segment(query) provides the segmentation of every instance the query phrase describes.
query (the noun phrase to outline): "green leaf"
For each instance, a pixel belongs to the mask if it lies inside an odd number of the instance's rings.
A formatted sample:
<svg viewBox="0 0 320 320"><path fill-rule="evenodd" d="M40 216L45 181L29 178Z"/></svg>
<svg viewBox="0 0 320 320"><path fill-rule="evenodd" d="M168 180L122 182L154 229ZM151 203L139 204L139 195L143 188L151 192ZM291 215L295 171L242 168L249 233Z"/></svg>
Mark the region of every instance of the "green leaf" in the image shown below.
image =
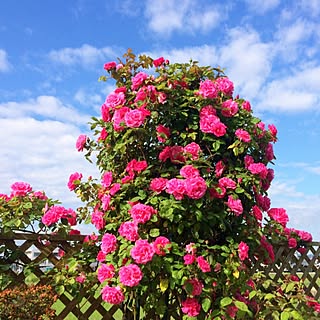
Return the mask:
<svg viewBox="0 0 320 320"><path fill-rule="evenodd" d="M25 281L24 279L26 285L29 285L27 286L36 284L40 281L39 279L34 273L30 273L26 278L25 276Z"/></svg>
<svg viewBox="0 0 320 320"><path fill-rule="evenodd" d="M202 305L202 309L206 312L208 312L209 308L210 310L211 303L211 299L209 298L205 298L204 300L203 298Z"/></svg>
<svg viewBox="0 0 320 320"><path fill-rule="evenodd" d="M56 291L58 295L62 295L65 291L65 289L64 285L60 285L55 287L55 291Z"/></svg>
<svg viewBox="0 0 320 320"><path fill-rule="evenodd" d="M23 208L28 209L32 208L32 202L28 202L24 204L23 203Z"/></svg>
<svg viewBox="0 0 320 320"><path fill-rule="evenodd" d="M281 319L282 320L286 320L290 319L290 312L286 311L283 311L281 314L280 320Z"/></svg>
<svg viewBox="0 0 320 320"><path fill-rule="evenodd" d="M158 228L155 228L151 229L149 233L151 237L158 237L160 234L160 230Z"/></svg>
<svg viewBox="0 0 320 320"><path fill-rule="evenodd" d="M221 307L224 307L229 305L234 301L229 297L223 297L225 298L221 299L220 304Z"/></svg>
<svg viewBox="0 0 320 320"><path fill-rule="evenodd" d="M285 289L286 294L287 293L293 290L296 284L292 282L288 283L288 284Z"/></svg>
<svg viewBox="0 0 320 320"><path fill-rule="evenodd" d="M253 290L255 291L251 291L249 294L249 300L251 300L255 295L256 297L257 291Z"/></svg>
<svg viewBox="0 0 320 320"><path fill-rule="evenodd" d="M300 320L304 320L303 316L302 316L298 311L294 310L292 311L291 312L291 316L295 319Z"/></svg>
<svg viewBox="0 0 320 320"><path fill-rule="evenodd" d="M250 311L248 309L248 307L244 302L240 301L235 301L234 303L237 308L242 311L246 312Z"/></svg>

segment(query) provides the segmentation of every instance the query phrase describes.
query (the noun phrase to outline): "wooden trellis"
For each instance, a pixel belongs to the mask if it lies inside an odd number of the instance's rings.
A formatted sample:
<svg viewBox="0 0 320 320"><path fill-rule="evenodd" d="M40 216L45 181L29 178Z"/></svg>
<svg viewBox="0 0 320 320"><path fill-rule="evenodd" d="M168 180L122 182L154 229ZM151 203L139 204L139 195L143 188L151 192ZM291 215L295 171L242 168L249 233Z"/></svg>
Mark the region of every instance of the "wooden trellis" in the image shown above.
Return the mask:
<svg viewBox="0 0 320 320"><path fill-rule="evenodd" d="M8 283L8 287L23 283L26 275L22 272L23 268L31 264L34 266L32 270L33 274L38 278L40 284L48 284L50 272L43 269L49 264L53 267L61 268L65 266L65 262L81 249L85 236L81 235L75 235L66 237L62 237L58 235L43 235L33 234L17 233L12 236L0 234L0 248L4 247L14 252L19 252L18 256L8 256L0 255L0 265L6 265L11 267L6 270L1 272L7 276L11 277L12 281ZM312 242L306 246L306 250L304 254L298 256L295 249L289 249L284 246L279 246L275 251L275 260L273 264L269 265L263 265L258 260L252 271L263 271L267 277L273 278L275 280L284 279L287 274L295 275L304 280L307 295L313 295L316 299L320 299L320 242ZM56 318L58 320L69 319L87 319L96 320L105 319L110 320L122 318L127 320L136 319L130 310L125 309L125 306L111 306L102 301L100 294L94 295L84 289L76 298L69 293L65 292L59 296L59 301L62 305L61 311ZM34 260L28 256L27 251L36 248L39 254ZM149 314L144 314L143 319L150 319L155 320L159 318L151 310ZM62 259L56 253L58 249L64 250L65 254ZM182 318L178 314L174 316L170 315L170 319L178 319ZM93 271L96 267L87 265L89 271ZM43 264L44 260L46 263L45 267ZM79 295L81 298L79 303Z"/></svg>

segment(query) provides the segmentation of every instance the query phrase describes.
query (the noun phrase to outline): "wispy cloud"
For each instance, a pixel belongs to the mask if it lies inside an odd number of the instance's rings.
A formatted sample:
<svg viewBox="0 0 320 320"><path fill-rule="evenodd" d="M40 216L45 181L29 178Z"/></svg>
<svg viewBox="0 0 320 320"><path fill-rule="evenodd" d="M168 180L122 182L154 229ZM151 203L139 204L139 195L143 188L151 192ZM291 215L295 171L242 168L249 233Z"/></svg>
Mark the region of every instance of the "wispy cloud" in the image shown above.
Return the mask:
<svg viewBox="0 0 320 320"><path fill-rule="evenodd" d="M197 32L205 33L211 30L217 26L221 20L225 18L223 10L216 6L195 2L191 0L186 0L182 2L177 0L166 0L158 1L146 0L145 17L147 18L149 27L152 31L163 35L170 36L172 32L177 31L185 34L185 32L194 34Z"/></svg>
<svg viewBox="0 0 320 320"><path fill-rule="evenodd" d="M94 65L97 63L101 63L105 61L105 59L110 58L114 59L114 57L119 57L118 50L110 47L97 48L93 46L84 43L81 47L77 48L65 48L58 50L52 50L48 55L49 59L54 62L69 66L76 65L80 65L85 67L89 67Z"/></svg>
<svg viewBox="0 0 320 320"><path fill-rule="evenodd" d="M275 9L280 4L280 0L264 0L260 1L254 0L245 0L246 4L247 4L249 9L255 12L255 13L262 14L266 13L268 11Z"/></svg>
<svg viewBox="0 0 320 320"><path fill-rule="evenodd" d="M10 70L11 68L11 64L9 63L8 56L6 51L2 49L0 49L0 72L6 72Z"/></svg>

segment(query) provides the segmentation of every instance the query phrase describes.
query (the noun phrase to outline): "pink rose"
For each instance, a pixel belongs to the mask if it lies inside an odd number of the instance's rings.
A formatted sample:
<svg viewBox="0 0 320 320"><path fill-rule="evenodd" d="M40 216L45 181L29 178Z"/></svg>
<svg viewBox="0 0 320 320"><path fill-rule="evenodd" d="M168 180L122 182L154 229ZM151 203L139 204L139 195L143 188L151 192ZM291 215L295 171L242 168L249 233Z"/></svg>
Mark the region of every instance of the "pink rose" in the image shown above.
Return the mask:
<svg viewBox="0 0 320 320"><path fill-rule="evenodd" d="M275 260L275 256L272 244L270 244L267 240L265 236L262 236L261 241L260 243L262 248L264 248L267 252L267 257L264 262L265 263L271 263Z"/></svg>
<svg viewBox="0 0 320 320"><path fill-rule="evenodd" d="M201 150L200 146L197 143L193 142L184 147L184 152L191 155L191 159L193 160L197 160L199 158L199 154Z"/></svg>
<svg viewBox="0 0 320 320"><path fill-rule="evenodd" d="M226 194L226 188L218 185L216 185L209 189L209 193L211 198L216 198L220 199L224 198L224 197Z"/></svg>
<svg viewBox="0 0 320 320"><path fill-rule="evenodd" d="M146 205L139 203L135 204L134 204L129 211L129 213L135 223L141 223L143 224L150 220L152 215L157 213L157 212L152 206Z"/></svg>
<svg viewBox="0 0 320 320"><path fill-rule="evenodd" d="M196 177L186 179L185 184L185 188L187 196L192 199L198 199L202 198L205 194L207 189L206 181L201 177L200 176L196 176Z"/></svg>
<svg viewBox="0 0 320 320"><path fill-rule="evenodd" d="M107 302L111 304L121 304L124 300L125 298L123 292L122 292L120 287L111 287L107 285L101 291L102 295L102 299Z"/></svg>
<svg viewBox="0 0 320 320"><path fill-rule="evenodd" d="M257 220L260 221L261 221L263 217L262 212L258 206L256 205L252 207L252 213Z"/></svg>
<svg viewBox="0 0 320 320"><path fill-rule="evenodd" d="M77 186L82 178L83 177L81 173L76 172L72 174L71 174L69 178L69 180L67 184L68 187L70 191L74 190Z"/></svg>
<svg viewBox="0 0 320 320"><path fill-rule="evenodd" d="M100 211L96 210L92 213L91 218L91 223L95 226L97 230L100 230L104 228L105 226L104 213Z"/></svg>
<svg viewBox="0 0 320 320"><path fill-rule="evenodd" d="M218 90L216 84L212 81L208 79L207 80L200 82L200 86L199 89L198 94L205 98L215 99L218 95Z"/></svg>
<svg viewBox="0 0 320 320"><path fill-rule="evenodd" d="M170 136L170 129L162 125L158 125L156 129L157 135L157 137L159 141L160 142L164 143Z"/></svg>
<svg viewBox="0 0 320 320"><path fill-rule="evenodd" d="M110 188L109 193L111 196L115 195L121 188L121 187L120 183L116 183Z"/></svg>
<svg viewBox="0 0 320 320"><path fill-rule="evenodd" d="M85 145L87 140L87 136L83 134L79 135L79 136L76 142L76 149L79 151L83 151Z"/></svg>
<svg viewBox="0 0 320 320"><path fill-rule="evenodd" d="M112 173L113 172L109 171L103 174L101 183L103 187L107 188L111 185L113 177L112 178Z"/></svg>
<svg viewBox="0 0 320 320"><path fill-rule="evenodd" d="M232 96L234 88L233 82L231 81L226 77L221 77L216 79L216 85L219 91L221 91L224 95L228 96Z"/></svg>
<svg viewBox="0 0 320 320"><path fill-rule="evenodd" d="M78 276L77 276L75 280L77 280L75 281L81 284L84 283L86 279L86 275L82 273Z"/></svg>
<svg viewBox="0 0 320 320"><path fill-rule="evenodd" d="M49 226L57 222L58 222L59 219L65 215L67 211L64 207L60 206L53 206L43 215L42 219L42 223L48 226Z"/></svg>
<svg viewBox="0 0 320 320"><path fill-rule="evenodd" d="M169 239L163 236L160 236L156 238L153 244L154 249L156 254L161 256L165 256L166 254L166 250L171 250L171 243Z"/></svg>
<svg viewBox="0 0 320 320"><path fill-rule="evenodd" d="M200 112L200 118L202 117L206 117L211 115L212 116L216 116L216 109L211 105L207 105L203 107L202 108Z"/></svg>
<svg viewBox="0 0 320 320"><path fill-rule="evenodd" d="M123 222L120 226L118 231L120 235L130 241L135 241L139 239L138 228L137 223L129 221L125 222Z"/></svg>
<svg viewBox="0 0 320 320"><path fill-rule="evenodd" d="M101 131L99 136L97 140L99 143L99 141L103 141L108 137L108 133L104 127Z"/></svg>
<svg viewBox="0 0 320 320"><path fill-rule="evenodd" d="M141 126L144 122L146 117L144 112L142 110L138 109L133 109L135 110L130 110L126 113L124 118L125 120L125 124L129 127L133 128L137 128Z"/></svg>
<svg viewBox="0 0 320 320"><path fill-rule="evenodd" d="M184 151L184 148L181 146L175 146L177 145L170 147L170 159L172 163L184 163L185 161L185 159L183 155Z"/></svg>
<svg viewBox="0 0 320 320"><path fill-rule="evenodd" d="M263 196L259 194L257 194L256 197L257 203L260 208L264 211L268 211L270 207L271 203L271 201L267 196Z"/></svg>
<svg viewBox="0 0 320 320"><path fill-rule="evenodd" d="M237 129L235 132L235 134L239 140L247 143L251 141L251 138L249 133L245 130L241 129Z"/></svg>
<svg viewBox="0 0 320 320"><path fill-rule="evenodd" d="M260 178L265 179L267 177L268 171L266 167L263 163L253 163L248 166L248 169L252 174L259 175Z"/></svg>
<svg viewBox="0 0 320 320"><path fill-rule="evenodd" d="M145 170L148 166L147 162L145 160L139 161L135 160L137 159L132 159L127 165L125 170L128 172L137 171L135 172L140 172Z"/></svg>
<svg viewBox="0 0 320 320"><path fill-rule="evenodd" d="M284 228L289 220L288 216L285 209L283 208L272 208L268 210L267 214L268 214L270 218L281 224Z"/></svg>
<svg viewBox="0 0 320 320"><path fill-rule="evenodd" d="M220 177L222 174L225 168L224 162L221 159L220 161L216 163L215 169L215 173L216 177Z"/></svg>
<svg viewBox="0 0 320 320"><path fill-rule="evenodd" d="M115 131L119 132L123 130L124 129L125 117L126 113L130 110L128 107L121 107L120 109L116 109L112 118L113 126Z"/></svg>
<svg viewBox="0 0 320 320"><path fill-rule="evenodd" d="M134 264L129 264L129 265L121 267L119 271L119 279L122 284L126 286L132 287L137 286L140 282L143 276L143 274L139 266L138 266Z"/></svg>
<svg viewBox="0 0 320 320"><path fill-rule="evenodd" d="M157 193L160 193L165 190L168 179L159 177L161 178L155 178L151 180L150 186L150 190L151 190Z"/></svg>
<svg viewBox="0 0 320 320"><path fill-rule="evenodd" d="M201 306L197 300L196 298L192 298L188 297L185 301L182 301L182 312L186 314L190 317L195 317L199 314L201 310Z"/></svg>
<svg viewBox="0 0 320 320"><path fill-rule="evenodd" d="M192 243L187 244L185 247L186 252L194 255L196 253L197 249L195 243L191 242Z"/></svg>
<svg viewBox="0 0 320 320"><path fill-rule="evenodd" d="M104 103L103 105L102 103L101 110L101 115L104 122L110 122L111 120L110 107L108 106Z"/></svg>
<svg viewBox="0 0 320 320"><path fill-rule="evenodd" d="M166 146L159 154L159 160L163 162L167 161L166 160L170 158L170 149L172 149L168 146Z"/></svg>
<svg viewBox="0 0 320 320"><path fill-rule="evenodd" d="M112 61L112 62L105 63L104 65L104 69L107 71L111 70L116 68L117 65L116 62Z"/></svg>
<svg viewBox="0 0 320 320"><path fill-rule="evenodd" d="M166 192L173 195L174 196L176 200L182 200L184 196L186 190L185 189L185 180L174 178L169 180L168 180L166 184Z"/></svg>
<svg viewBox="0 0 320 320"><path fill-rule="evenodd" d="M204 286L200 280L196 278L192 279L189 279L185 281L184 288L187 292L187 294L189 294L193 296L197 296L201 294Z"/></svg>
<svg viewBox="0 0 320 320"><path fill-rule="evenodd" d="M106 254L104 253L100 250L97 255L97 261L102 262L104 262L106 258Z"/></svg>
<svg viewBox="0 0 320 320"><path fill-rule="evenodd" d="M117 107L122 106L126 103L126 101L125 94L122 92L117 92L119 93L113 92L111 92L107 97L104 104L107 108L115 110Z"/></svg>
<svg viewBox="0 0 320 320"><path fill-rule="evenodd" d="M233 117L238 111L238 106L237 102L232 100L233 99L228 99L230 100L227 100L222 103L222 107L221 114L226 117Z"/></svg>
<svg viewBox="0 0 320 320"><path fill-rule="evenodd" d="M243 207L240 199L235 199L231 196L229 196L228 199L227 204L231 211L237 216L241 215L243 211Z"/></svg>
<svg viewBox="0 0 320 320"><path fill-rule="evenodd" d="M302 240L307 242L311 242L312 240L312 235L308 232L300 230L296 230L296 231L298 235L301 239Z"/></svg>
<svg viewBox="0 0 320 320"><path fill-rule="evenodd" d="M297 246L297 240L294 238L289 238L288 241L288 247L291 248L296 248Z"/></svg>
<svg viewBox="0 0 320 320"><path fill-rule="evenodd" d="M249 101L244 101L242 104L242 109L243 109L249 112L251 111L251 106Z"/></svg>
<svg viewBox="0 0 320 320"><path fill-rule="evenodd" d="M159 58L153 60L153 63L154 67L158 67L162 66L165 62L165 59L163 57L159 57Z"/></svg>
<svg viewBox="0 0 320 320"><path fill-rule="evenodd" d="M184 265L189 265L195 262L196 258L194 254L186 254L186 256L185 254L183 258L184 260Z"/></svg>
<svg viewBox="0 0 320 320"><path fill-rule="evenodd" d="M196 260L198 264L198 266L204 273L209 272L211 271L211 267L209 263L207 262L203 256L200 256L196 258Z"/></svg>
<svg viewBox="0 0 320 320"><path fill-rule="evenodd" d="M275 125L271 124L269 125L268 126L269 131L271 134L273 139L271 140L276 141L277 139L277 127L276 129Z"/></svg>
<svg viewBox="0 0 320 320"><path fill-rule="evenodd" d="M245 243L241 241L238 247L238 252L240 260L242 261L248 258L249 246Z"/></svg>
<svg viewBox="0 0 320 320"><path fill-rule="evenodd" d="M103 235L102 240L101 247L101 251L106 254L107 254L111 253L115 251L117 247L117 241L116 237L113 234L107 233Z"/></svg>
<svg viewBox="0 0 320 320"><path fill-rule="evenodd" d="M115 267L111 264L109 264L101 263L97 271L97 277L100 283L102 283L106 280L108 279L112 279L115 275Z"/></svg>
<svg viewBox="0 0 320 320"><path fill-rule="evenodd" d="M11 187L12 193L11 191L12 196L20 196L22 197L28 195L26 194L32 191L31 185L25 182L16 182L12 184Z"/></svg>
<svg viewBox="0 0 320 320"><path fill-rule="evenodd" d="M133 248L131 249L130 253L135 262L141 264L145 264L150 261L152 260L154 253L155 253L154 248L151 244L149 244L147 240L145 240L139 239L141 240L137 240Z"/></svg>
<svg viewBox="0 0 320 320"><path fill-rule="evenodd" d="M224 187L228 189L232 189L232 190L236 189L237 183L233 180L231 178L225 177L223 177L218 180L218 182L220 187Z"/></svg>
<svg viewBox="0 0 320 320"><path fill-rule="evenodd" d="M220 120L217 116L211 115L209 115L205 117L200 117L200 130L205 133L211 133L218 137L221 137L225 135L226 133L226 128L227 128Z"/></svg>
<svg viewBox="0 0 320 320"><path fill-rule="evenodd" d="M106 195L103 195L101 199L102 204L102 208L105 212L106 211L110 209L110 205L111 197L109 194L104 194Z"/></svg>
<svg viewBox="0 0 320 320"><path fill-rule="evenodd" d="M274 153L273 150L273 145L270 143L268 143L268 144L265 151L266 155L267 162L268 161L273 161L271 160L275 159Z"/></svg>
<svg viewBox="0 0 320 320"><path fill-rule="evenodd" d="M132 82L131 89L133 90L137 90L144 82L148 77L148 75L147 74L143 72L139 72L132 78Z"/></svg>
<svg viewBox="0 0 320 320"><path fill-rule="evenodd" d="M200 174L199 170L192 165L185 165L187 166L183 166L180 170L180 175L185 178L190 178L199 177L200 175Z"/></svg>

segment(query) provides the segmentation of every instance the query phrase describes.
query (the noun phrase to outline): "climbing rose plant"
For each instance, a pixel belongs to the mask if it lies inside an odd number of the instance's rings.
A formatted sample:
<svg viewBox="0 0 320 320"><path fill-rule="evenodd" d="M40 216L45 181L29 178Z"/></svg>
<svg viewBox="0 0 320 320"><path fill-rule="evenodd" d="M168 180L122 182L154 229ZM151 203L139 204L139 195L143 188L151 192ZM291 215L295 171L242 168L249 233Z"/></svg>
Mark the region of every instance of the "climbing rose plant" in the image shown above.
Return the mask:
<svg viewBox="0 0 320 320"><path fill-rule="evenodd" d="M305 243L313 239L308 232L287 228L288 216L284 208L272 208L267 193L275 174L269 166L274 161L273 145L277 139L277 128L271 124L267 126L254 115L249 102L234 94L234 86L221 69L200 66L194 61L173 64L161 57L155 60L147 56L136 57L130 50L120 60L106 63L104 67L107 74L99 79L113 82L115 88L107 97L101 108L101 117L92 117L91 128L94 136L79 135L75 146L91 162L95 161L102 175L85 179L78 171L70 175L68 186L83 202L76 215L72 210L56 205L46 205L40 226L55 232L82 222L90 223L97 229L96 234L88 238L83 250L92 260L92 253L99 264L95 277L101 288L101 294L104 301L138 311L140 305L146 314L150 311L164 317L211 319L267 319L271 316L275 319L304 319L319 311L319 303L301 294L303 288L300 282L290 278L280 285L271 283L251 271L256 262L267 264L274 262L273 244L285 241L289 247L302 251ZM90 276L81 271L77 276L76 282L87 286ZM0 199L5 205L23 196L13 195L8 198L4 194Z"/></svg>

